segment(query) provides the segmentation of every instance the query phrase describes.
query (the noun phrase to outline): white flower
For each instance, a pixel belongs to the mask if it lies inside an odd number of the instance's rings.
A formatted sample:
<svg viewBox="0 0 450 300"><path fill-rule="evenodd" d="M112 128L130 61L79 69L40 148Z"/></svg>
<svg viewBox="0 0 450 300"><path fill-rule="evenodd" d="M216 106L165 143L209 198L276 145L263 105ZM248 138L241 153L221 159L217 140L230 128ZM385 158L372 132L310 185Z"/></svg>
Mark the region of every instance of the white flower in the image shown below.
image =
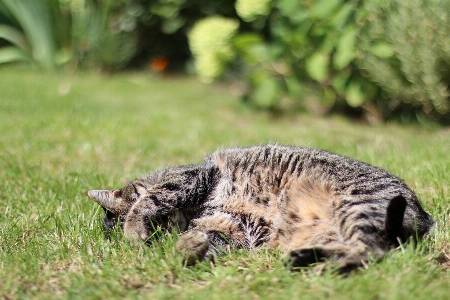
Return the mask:
<svg viewBox="0 0 450 300"><path fill-rule="evenodd" d="M235 57L235 52L232 46L231 41L239 26L238 21L218 16L214 16L203 19L196 23L189 34L189 42L190 48L195 58L195 67L196 65L198 75L206 81L210 81L214 78L218 77L222 74L227 63Z"/></svg>
<svg viewBox="0 0 450 300"><path fill-rule="evenodd" d="M271 5L271 0L237 0L235 4L236 12L244 21L249 22L255 20L257 16L264 16L269 14Z"/></svg>

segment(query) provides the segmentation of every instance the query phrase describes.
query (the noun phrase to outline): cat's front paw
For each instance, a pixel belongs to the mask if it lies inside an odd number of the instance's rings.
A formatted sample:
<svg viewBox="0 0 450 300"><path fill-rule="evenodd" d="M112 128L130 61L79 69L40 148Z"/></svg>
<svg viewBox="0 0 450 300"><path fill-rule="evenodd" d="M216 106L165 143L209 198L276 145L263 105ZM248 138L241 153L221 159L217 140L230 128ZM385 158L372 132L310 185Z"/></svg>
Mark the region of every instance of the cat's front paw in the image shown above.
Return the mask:
<svg viewBox="0 0 450 300"><path fill-rule="evenodd" d="M149 237L149 231L144 224L140 225L135 223L127 222L125 222L124 227L124 234L133 246L134 245L140 245L147 241Z"/></svg>
<svg viewBox="0 0 450 300"><path fill-rule="evenodd" d="M194 265L198 261L202 260L205 256L208 250L209 246L209 239L207 234L201 231L195 230L194 231L190 231L180 236L176 244L177 251L183 254L185 262L187 266Z"/></svg>

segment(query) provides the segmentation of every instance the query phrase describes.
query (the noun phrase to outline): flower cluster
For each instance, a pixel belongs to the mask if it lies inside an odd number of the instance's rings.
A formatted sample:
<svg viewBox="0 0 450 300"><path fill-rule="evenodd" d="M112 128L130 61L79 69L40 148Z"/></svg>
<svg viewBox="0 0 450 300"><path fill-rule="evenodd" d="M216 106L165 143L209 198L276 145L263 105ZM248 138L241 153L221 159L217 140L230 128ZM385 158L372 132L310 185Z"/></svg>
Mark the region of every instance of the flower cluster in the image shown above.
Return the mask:
<svg viewBox="0 0 450 300"><path fill-rule="evenodd" d="M237 0L235 4L235 8L237 13L244 21L249 22L253 21L259 16L263 16L267 15L270 11L271 5L271 0Z"/></svg>
<svg viewBox="0 0 450 300"><path fill-rule="evenodd" d="M227 63L236 55L232 45L231 40L235 34L239 26L238 21L218 16L214 16L212 17L206 18L196 23L189 34L189 42L190 48L195 58L195 65L199 76L205 81L210 81L220 76L223 72Z"/></svg>

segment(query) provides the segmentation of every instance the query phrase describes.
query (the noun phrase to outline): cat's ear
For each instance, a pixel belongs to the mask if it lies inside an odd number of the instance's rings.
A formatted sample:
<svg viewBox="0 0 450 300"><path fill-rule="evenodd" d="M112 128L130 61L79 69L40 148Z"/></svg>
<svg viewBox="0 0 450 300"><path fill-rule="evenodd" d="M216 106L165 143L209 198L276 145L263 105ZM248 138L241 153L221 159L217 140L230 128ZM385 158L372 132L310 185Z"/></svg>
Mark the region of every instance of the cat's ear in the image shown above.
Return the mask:
<svg viewBox="0 0 450 300"><path fill-rule="evenodd" d="M90 198L96 202L104 208L109 211L116 213L117 207L120 202L121 198L121 194L120 191L116 190L90 190L87 194Z"/></svg>
<svg viewBox="0 0 450 300"><path fill-rule="evenodd" d="M385 221L385 229L388 239L395 243L398 243L397 239L399 238L403 241L404 237L404 233L403 222L405 212L407 204L406 200L403 196L399 195L391 199L389 202L387 209Z"/></svg>

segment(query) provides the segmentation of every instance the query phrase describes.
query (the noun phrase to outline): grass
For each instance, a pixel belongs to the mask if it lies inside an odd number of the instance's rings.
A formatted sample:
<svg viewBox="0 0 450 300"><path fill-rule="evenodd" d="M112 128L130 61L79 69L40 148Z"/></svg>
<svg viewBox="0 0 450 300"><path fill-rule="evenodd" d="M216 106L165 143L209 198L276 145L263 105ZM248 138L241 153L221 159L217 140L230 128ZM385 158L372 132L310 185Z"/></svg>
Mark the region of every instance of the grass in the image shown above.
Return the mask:
<svg viewBox="0 0 450 300"><path fill-rule="evenodd" d="M401 125L393 123L368 127L340 117L320 118L300 113L277 117L243 108L224 86L204 85L191 78L156 78L143 74L126 74L109 77L89 74L66 76L31 73L16 69L0 69L0 277L0 297L26 299L30 298L113 299L119 298L178 299L325 299L447 299L450 293L448 265L443 258L450 255L449 238L450 129L430 125ZM121 187L126 181L162 167L200 162L203 156L219 147L234 145L248 145L272 142L318 147L359 159L387 169L400 176L417 192L425 209L434 215L440 225L435 235L415 248L410 245L390 253L386 259L344 279L329 272L321 276L314 276L308 269L292 274L281 266L279 253L234 251L224 256L215 266L203 262L192 268L184 268L173 247L177 236L165 236L150 247L133 251L118 232L109 243L100 230L102 212L85 194L88 189Z"/></svg>

